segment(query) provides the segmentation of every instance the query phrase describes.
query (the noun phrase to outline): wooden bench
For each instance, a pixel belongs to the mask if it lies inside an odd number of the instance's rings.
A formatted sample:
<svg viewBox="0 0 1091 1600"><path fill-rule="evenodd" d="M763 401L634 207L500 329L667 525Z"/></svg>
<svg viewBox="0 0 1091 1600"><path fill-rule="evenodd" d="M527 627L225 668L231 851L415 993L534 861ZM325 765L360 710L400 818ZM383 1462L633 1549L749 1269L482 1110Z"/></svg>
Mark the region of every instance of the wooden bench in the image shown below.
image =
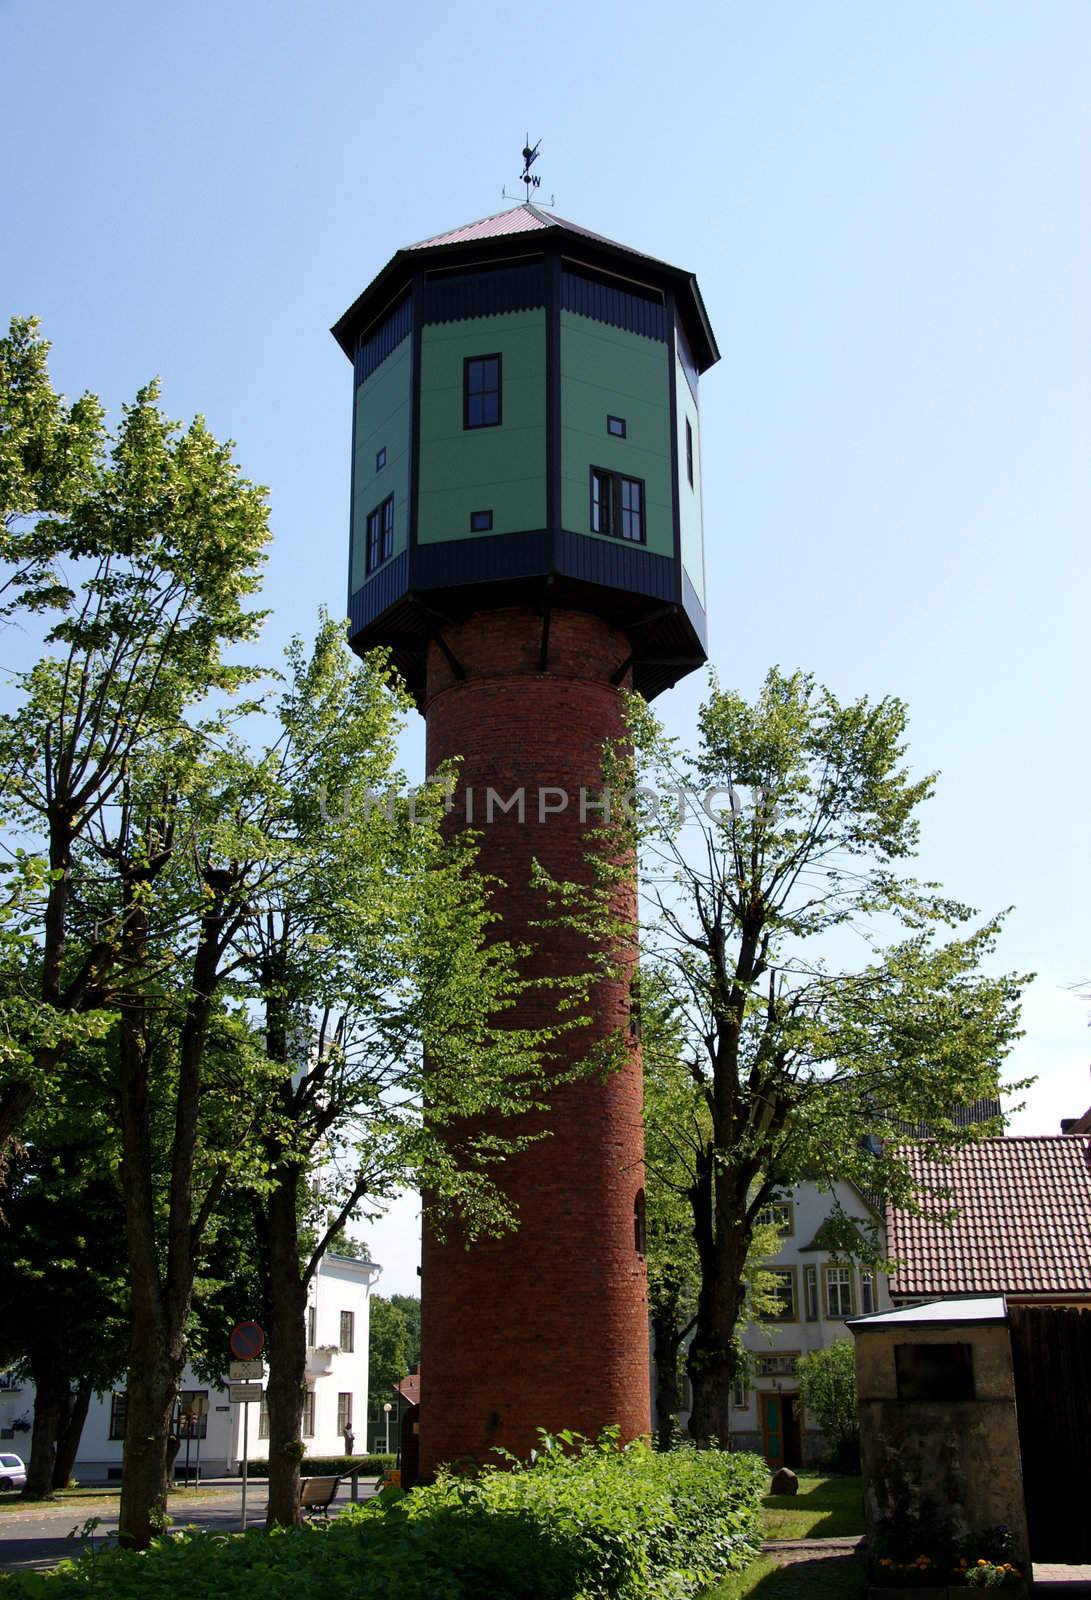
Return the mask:
<svg viewBox="0 0 1091 1600"><path fill-rule="evenodd" d="M300 1506L305 1516L328 1515L329 1508L336 1497L341 1480L341 1476L315 1476L301 1478L300 1483Z"/></svg>

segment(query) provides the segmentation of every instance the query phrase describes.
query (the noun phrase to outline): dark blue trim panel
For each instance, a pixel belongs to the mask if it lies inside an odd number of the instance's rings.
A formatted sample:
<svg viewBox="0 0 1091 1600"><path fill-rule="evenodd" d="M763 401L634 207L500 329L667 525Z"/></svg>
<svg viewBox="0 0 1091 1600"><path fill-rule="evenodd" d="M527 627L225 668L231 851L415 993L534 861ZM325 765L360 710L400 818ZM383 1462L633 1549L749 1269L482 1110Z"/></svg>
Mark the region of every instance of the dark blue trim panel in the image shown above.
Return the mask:
<svg viewBox="0 0 1091 1600"><path fill-rule="evenodd" d="M682 594L683 606L700 640L702 646L707 652L707 624L705 611L683 566L682 571Z"/></svg>
<svg viewBox="0 0 1091 1600"><path fill-rule="evenodd" d="M575 534L562 530L557 535L556 568L558 573L590 583L669 601L679 600L675 563L668 557L655 554L638 545Z"/></svg>
<svg viewBox="0 0 1091 1600"><path fill-rule="evenodd" d="M426 277L423 296L422 319L423 323L438 323L462 320L541 307L546 304L546 273L544 261L513 267L467 273L446 273Z"/></svg>
<svg viewBox="0 0 1091 1600"><path fill-rule="evenodd" d="M666 342L668 335L667 310L661 300L652 300L569 270L563 270L561 277L561 304L564 309L643 336Z"/></svg>
<svg viewBox="0 0 1091 1600"><path fill-rule="evenodd" d="M354 636L400 599L407 589L408 555L403 551L381 567L363 586L350 596L349 612L350 634Z"/></svg>
<svg viewBox="0 0 1091 1600"><path fill-rule="evenodd" d="M416 545L410 585L414 589L455 588L477 583L547 574L551 569L549 534L544 530L502 534Z"/></svg>
<svg viewBox="0 0 1091 1600"><path fill-rule="evenodd" d="M385 319L359 342L355 361L355 382L357 386L366 380L412 331L412 296L408 293Z"/></svg>

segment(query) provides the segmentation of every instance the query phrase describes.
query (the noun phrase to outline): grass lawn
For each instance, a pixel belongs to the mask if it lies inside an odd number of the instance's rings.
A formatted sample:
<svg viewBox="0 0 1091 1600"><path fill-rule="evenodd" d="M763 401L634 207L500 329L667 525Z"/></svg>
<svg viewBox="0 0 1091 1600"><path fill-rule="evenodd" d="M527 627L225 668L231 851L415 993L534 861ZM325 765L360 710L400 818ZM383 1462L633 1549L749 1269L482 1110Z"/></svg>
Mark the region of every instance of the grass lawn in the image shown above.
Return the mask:
<svg viewBox="0 0 1091 1600"><path fill-rule="evenodd" d="M796 1539L852 1536L863 1533L862 1482L860 1476L825 1477L800 1473L798 1494L794 1495L767 1495L764 1500L764 1533L766 1539Z"/></svg>
<svg viewBox="0 0 1091 1600"><path fill-rule="evenodd" d="M703 1600L862 1600L866 1587L866 1563L854 1556L830 1559L819 1559L782 1565L763 1557L743 1572L735 1574L705 1596Z"/></svg>
<svg viewBox="0 0 1091 1600"><path fill-rule="evenodd" d="M120 1487L101 1485L97 1486L81 1486L57 1491L49 1499L25 1499L19 1490L0 1493L0 1512L32 1514L38 1510L67 1506L77 1510L85 1506L92 1510L116 1510L120 1497ZM171 1496L194 1500L213 1499L226 1493L223 1488L203 1488L191 1487L188 1491L179 1485L170 1491Z"/></svg>

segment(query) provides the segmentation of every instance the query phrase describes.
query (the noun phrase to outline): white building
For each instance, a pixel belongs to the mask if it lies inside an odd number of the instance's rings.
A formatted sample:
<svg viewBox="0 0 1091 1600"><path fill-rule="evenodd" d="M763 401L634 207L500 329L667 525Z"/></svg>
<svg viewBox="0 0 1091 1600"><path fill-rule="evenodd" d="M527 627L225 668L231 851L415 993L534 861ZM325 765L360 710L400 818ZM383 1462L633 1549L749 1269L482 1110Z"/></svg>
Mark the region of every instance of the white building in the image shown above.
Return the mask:
<svg viewBox="0 0 1091 1600"><path fill-rule="evenodd" d="M307 1316L307 1396L303 1411L302 1440L308 1455L331 1456L343 1454L345 1426L352 1426L360 1453L366 1445L370 1292L382 1269L373 1263L327 1253L311 1283ZM200 1396L208 1407L188 1442L191 1470L199 1458L202 1477L236 1473L242 1460L245 1411L249 1411L247 1446L251 1461L268 1457L266 1405L231 1405L226 1389L206 1386L186 1367L179 1396L183 1412ZM83 1484L120 1479L121 1474L126 1400L124 1389L93 1398L74 1469L74 1477ZM0 1382L0 1436L23 1456L29 1449L29 1434L15 1430L16 1421L32 1421L34 1396L32 1384L18 1386L6 1375ZM176 1463L176 1476L184 1471L188 1444L184 1438Z"/></svg>
<svg viewBox="0 0 1091 1600"><path fill-rule="evenodd" d="M737 1448L761 1452L771 1467L807 1465L823 1456L825 1443L813 1420L800 1410L795 1369L798 1356L849 1336L845 1319L892 1307L886 1276L856 1265L843 1249L831 1248L835 1217L839 1213L861 1228L862 1237L870 1243L878 1226L879 1255L886 1254L880 1219L853 1185L840 1181L827 1191L808 1183L798 1185L787 1198L767 1208L760 1219L778 1226L782 1247L769 1259L768 1269L778 1277L782 1315L747 1327L743 1339L751 1358L752 1378L736 1385L732 1402L732 1439ZM684 1432L688 1421L689 1386L684 1384L686 1408L679 1419Z"/></svg>

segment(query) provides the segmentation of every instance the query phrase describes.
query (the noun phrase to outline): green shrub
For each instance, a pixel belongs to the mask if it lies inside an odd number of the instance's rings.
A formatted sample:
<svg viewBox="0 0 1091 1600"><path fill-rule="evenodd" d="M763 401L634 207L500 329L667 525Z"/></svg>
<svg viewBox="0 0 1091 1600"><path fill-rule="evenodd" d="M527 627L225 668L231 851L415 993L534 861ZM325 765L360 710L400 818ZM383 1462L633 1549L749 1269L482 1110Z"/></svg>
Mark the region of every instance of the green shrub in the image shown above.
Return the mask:
<svg viewBox="0 0 1091 1600"><path fill-rule="evenodd" d="M802 1403L818 1422L830 1450L830 1463L834 1470L847 1473L859 1472L860 1459L860 1437L853 1340L849 1338L836 1341L821 1349L801 1355L797 1363L799 1392Z"/></svg>
<svg viewBox="0 0 1091 1600"><path fill-rule="evenodd" d="M396 1465L396 1455L379 1453L374 1455L317 1457L304 1455L300 1465L301 1476L348 1476L354 1472L366 1477L380 1476ZM248 1468L248 1478L263 1479L268 1476L268 1462L264 1460L250 1461Z"/></svg>
<svg viewBox="0 0 1091 1600"><path fill-rule="evenodd" d="M0 1581L0 1600L31 1594L39 1600L142 1600L181 1593L192 1600L398 1600L689 1600L727 1572L749 1563L760 1547L760 1503L768 1472L758 1457L687 1449L656 1455L638 1444L620 1452L608 1441L570 1453L549 1439L534 1466L468 1478L444 1475L433 1485L404 1494L396 1489L346 1511L327 1525L238 1535L192 1532L160 1540L143 1556L110 1549L85 1556L52 1574L12 1574Z"/></svg>

